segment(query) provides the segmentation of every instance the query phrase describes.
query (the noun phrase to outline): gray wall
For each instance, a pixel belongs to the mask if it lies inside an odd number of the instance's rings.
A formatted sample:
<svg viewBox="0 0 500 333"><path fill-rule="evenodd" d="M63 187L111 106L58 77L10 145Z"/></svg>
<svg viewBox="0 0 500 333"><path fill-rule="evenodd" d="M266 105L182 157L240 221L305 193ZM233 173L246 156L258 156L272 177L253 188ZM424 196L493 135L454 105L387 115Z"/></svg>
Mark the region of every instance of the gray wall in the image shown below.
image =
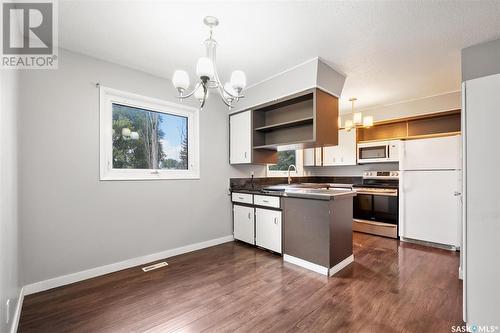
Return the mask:
<svg viewBox="0 0 500 333"><path fill-rule="evenodd" d="M123 181L99 181L99 115L98 92L94 84L99 81L105 86L175 102L175 92L170 81L107 62L61 50L58 70L25 71L21 76L22 94L20 122L20 198L21 240L23 245L24 285L71 273L136 257L233 234L228 193L228 177L233 176L246 176L250 168L232 169L228 163L228 112L216 98L211 98L206 107L200 114L200 140L201 180ZM255 167L256 173L261 172L262 167Z"/></svg>
<svg viewBox="0 0 500 333"><path fill-rule="evenodd" d="M462 57L461 61L462 67L462 81L465 81L494 74L500 73L500 39L469 47L462 50Z"/></svg>
<svg viewBox="0 0 500 333"><path fill-rule="evenodd" d="M0 332L7 332L12 324L12 319L18 300L20 289L18 273L19 269L18 238L17 179L17 135L18 93L19 89L18 72L14 70L0 70L0 141L0 264ZM6 315L5 306L7 299L10 299L10 313L9 324L6 324Z"/></svg>

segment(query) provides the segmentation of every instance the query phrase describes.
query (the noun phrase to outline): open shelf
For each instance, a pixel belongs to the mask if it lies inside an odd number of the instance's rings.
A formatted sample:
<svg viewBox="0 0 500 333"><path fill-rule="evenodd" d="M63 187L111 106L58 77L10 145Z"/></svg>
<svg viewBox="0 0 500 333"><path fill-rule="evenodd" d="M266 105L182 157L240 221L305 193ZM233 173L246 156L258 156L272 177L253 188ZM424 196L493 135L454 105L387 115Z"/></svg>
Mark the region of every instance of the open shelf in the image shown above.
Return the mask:
<svg viewBox="0 0 500 333"><path fill-rule="evenodd" d="M314 142L314 140L300 140L302 141L284 142L283 142L258 146L254 146L253 149L258 150L272 150L276 151L279 147L284 148L284 150L291 150L307 148L311 146Z"/></svg>
<svg viewBox="0 0 500 333"><path fill-rule="evenodd" d="M286 128L313 123L314 118L311 116L312 117L307 117L299 119L287 121L279 123L263 126L256 128L255 127L255 131L263 132L267 132L280 129Z"/></svg>

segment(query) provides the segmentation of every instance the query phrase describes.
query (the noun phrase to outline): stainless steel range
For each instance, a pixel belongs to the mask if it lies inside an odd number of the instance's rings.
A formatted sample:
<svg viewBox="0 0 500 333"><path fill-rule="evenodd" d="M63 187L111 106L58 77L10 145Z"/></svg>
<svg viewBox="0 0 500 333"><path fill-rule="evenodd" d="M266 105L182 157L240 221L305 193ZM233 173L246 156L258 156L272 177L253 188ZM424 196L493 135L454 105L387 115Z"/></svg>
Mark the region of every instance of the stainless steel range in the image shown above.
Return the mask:
<svg viewBox="0 0 500 333"><path fill-rule="evenodd" d="M398 203L399 171L364 171L362 184L353 186L358 195L354 198L353 226L353 230L373 234L394 238L398 238Z"/></svg>

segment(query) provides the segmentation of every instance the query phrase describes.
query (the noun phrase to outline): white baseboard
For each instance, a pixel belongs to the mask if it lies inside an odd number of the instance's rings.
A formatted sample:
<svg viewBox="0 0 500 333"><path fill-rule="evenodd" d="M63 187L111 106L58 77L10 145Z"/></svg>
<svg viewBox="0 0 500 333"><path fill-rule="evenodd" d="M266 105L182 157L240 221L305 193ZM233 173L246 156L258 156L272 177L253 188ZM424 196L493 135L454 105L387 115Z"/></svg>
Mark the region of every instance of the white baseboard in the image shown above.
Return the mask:
<svg viewBox="0 0 500 333"><path fill-rule="evenodd" d="M24 299L24 288L21 288L15 311L13 316L12 321L10 333L15 333L17 332L21 314L22 307Z"/></svg>
<svg viewBox="0 0 500 333"><path fill-rule="evenodd" d="M294 264L313 271L319 273L323 275L328 276L328 268L296 257L285 254L283 256L283 260L290 263Z"/></svg>
<svg viewBox="0 0 500 333"><path fill-rule="evenodd" d="M332 276L347 266L354 261L354 255L352 255L348 257L340 262L336 265L330 268L329 272L329 276Z"/></svg>
<svg viewBox="0 0 500 333"><path fill-rule="evenodd" d="M156 253L130 259L123 261L78 272L38 282L24 286L24 294L28 295L73 283L121 270L136 266L141 265L174 256L194 251L232 241L234 240L233 235L223 237L202 242L188 245Z"/></svg>

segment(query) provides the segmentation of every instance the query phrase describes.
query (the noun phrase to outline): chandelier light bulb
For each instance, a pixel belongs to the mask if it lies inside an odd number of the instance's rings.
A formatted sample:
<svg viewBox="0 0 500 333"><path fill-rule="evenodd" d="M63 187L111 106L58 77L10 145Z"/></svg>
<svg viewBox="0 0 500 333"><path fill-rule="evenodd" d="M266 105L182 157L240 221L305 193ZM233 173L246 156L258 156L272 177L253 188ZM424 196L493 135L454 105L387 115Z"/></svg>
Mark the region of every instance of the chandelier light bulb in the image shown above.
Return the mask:
<svg viewBox="0 0 500 333"><path fill-rule="evenodd" d="M237 92L241 92L246 86L246 76L244 72L240 70L236 70L232 72L230 81L232 86Z"/></svg>
<svg viewBox="0 0 500 333"><path fill-rule="evenodd" d="M374 122L373 116L365 116L363 119L363 126L369 128L367 127L371 127L373 126L373 122Z"/></svg>
<svg viewBox="0 0 500 333"><path fill-rule="evenodd" d="M353 115L353 122L355 125L359 125L363 123L363 119L362 114L361 112L355 112Z"/></svg>
<svg viewBox="0 0 500 333"><path fill-rule="evenodd" d="M188 89L190 83L189 76L187 72L183 70L176 70L173 75L172 82L174 86L177 90L184 91L184 90Z"/></svg>
<svg viewBox="0 0 500 333"><path fill-rule="evenodd" d="M224 85L223 97L227 99L227 100L232 101L234 98L234 96L238 96L238 94L230 82L226 82Z"/></svg>
<svg viewBox="0 0 500 333"><path fill-rule="evenodd" d="M125 137L130 137L131 133L131 130L128 128L123 128L122 131L122 136Z"/></svg>
<svg viewBox="0 0 500 333"><path fill-rule="evenodd" d="M196 72L199 78L207 77L210 79L212 79L214 75L214 67L213 63L209 58L205 57L202 57L198 59L198 60L196 68Z"/></svg>
<svg viewBox="0 0 500 333"><path fill-rule="evenodd" d="M344 126L347 131L350 131L353 127L353 121L351 120L347 120L346 119L345 124Z"/></svg>
<svg viewBox="0 0 500 333"><path fill-rule="evenodd" d="M131 132L130 137L130 139L134 140L138 140L139 139L139 135L138 132L134 131L135 132Z"/></svg>

